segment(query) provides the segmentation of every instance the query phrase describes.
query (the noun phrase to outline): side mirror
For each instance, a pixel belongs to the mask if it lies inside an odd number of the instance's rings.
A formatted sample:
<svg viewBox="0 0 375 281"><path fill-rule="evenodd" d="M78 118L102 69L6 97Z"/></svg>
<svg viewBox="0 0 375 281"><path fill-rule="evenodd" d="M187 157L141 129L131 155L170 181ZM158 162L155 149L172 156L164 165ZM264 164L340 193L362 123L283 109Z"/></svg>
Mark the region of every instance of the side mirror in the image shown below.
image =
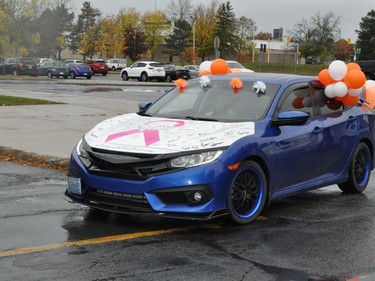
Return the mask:
<svg viewBox="0 0 375 281"><path fill-rule="evenodd" d="M276 120L272 120L271 126L275 127L278 126L296 126L305 124L310 116L309 115L308 113L299 111L289 111L285 112L279 113Z"/></svg>
<svg viewBox="0 0 375 281"><path fill-rule="evenodd" d="M142 112L147 110L152 104L152 102L142 102L138 104L139 112Z"/></svg>

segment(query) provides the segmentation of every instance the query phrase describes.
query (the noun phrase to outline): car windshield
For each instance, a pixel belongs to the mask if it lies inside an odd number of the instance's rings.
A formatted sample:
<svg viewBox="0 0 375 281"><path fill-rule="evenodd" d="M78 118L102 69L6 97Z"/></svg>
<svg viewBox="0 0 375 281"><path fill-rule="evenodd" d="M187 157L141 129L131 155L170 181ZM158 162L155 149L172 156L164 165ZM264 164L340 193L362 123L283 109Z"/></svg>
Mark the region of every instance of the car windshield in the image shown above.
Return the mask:
<svg viewBox="0 0 375 281"><path fill-rule="evenodd" d="M266 93L257 93L251 88L255 81L247 81L243 82L243 87L237 94L230 87L230 80L212 80L207 87L201 86L200 79L188 81L188 85L183 91L178 87L175 88L161 98L146 111L143 114L156 117L210 121L231 122L243 122L259 120L265 116L271 103L280 87L278 84L266 84Z"/></svg>

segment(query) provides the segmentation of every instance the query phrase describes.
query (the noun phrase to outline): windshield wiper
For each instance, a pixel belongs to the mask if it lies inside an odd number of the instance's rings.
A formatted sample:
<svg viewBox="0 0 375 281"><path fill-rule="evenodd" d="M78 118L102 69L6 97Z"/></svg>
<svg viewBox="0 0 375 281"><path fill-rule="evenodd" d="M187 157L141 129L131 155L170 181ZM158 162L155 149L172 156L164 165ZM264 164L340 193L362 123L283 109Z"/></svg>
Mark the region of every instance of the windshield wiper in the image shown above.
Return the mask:
<svg viewBox="0 0 375 281"><path fill-rule="evenodd" d="M190 116L186 116L185 119L200 121L211 121L218 122L218 120L217 119L209 118L205 118Z"/></svg>
<svg viewBox="0 0 375 281"><path fill-rule="evenodd" d="M144 112L137 112L138 115L143 116L152 117L152 116Z"/></svg>

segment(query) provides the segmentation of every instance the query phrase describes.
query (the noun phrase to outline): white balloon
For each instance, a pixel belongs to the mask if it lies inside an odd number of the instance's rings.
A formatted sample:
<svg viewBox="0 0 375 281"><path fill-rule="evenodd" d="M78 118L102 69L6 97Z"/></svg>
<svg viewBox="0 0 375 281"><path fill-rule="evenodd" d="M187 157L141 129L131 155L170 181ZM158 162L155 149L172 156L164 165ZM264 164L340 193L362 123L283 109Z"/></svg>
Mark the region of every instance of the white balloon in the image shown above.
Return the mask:
<svg viewBox="0 0 375 281"><path fill-rule="evenodd" d="M353 89L349 89L348 91L351 96L360 96L364 90L364 89L362 86L361 88Z"/></svg>
<svg viewBox="0 0 375 281"><path fill-rule="evenodd" d="M366 81L364 86L367 88L373 86L375 86L375 81L373 80L368 80Z"/></svg>
<svg viewBox="0 0 375 281"><path fill-rule="evenodd" d="M333 91L335 95L335 96L339 97L343 97L348 93L348 89L347 85L343 82L339 82L335 83L333 87Z"/></svg>
<svg viewBox="0 0 375 281"><path fill-rule="evenodd" d="M338 60L334 61L329 65L328 71L330 75L334 80L339 81L343 79L346 76L347 72L347 68L346 64L342 61Z"/></svg>
<svg viewBox="0 0 375 281"><path fill-rule="evenodd" d="M335 97L334 90L334 84L330 84L326 86L324 91L326 96L329 98L333 98Z"/></svg>
<svg viewBox="0 0 375 281"><path fill-rule="evenodd" d="M211 65L212 62L210 61L204 61L200 64L199 69L199 73L201 73L203 71L210 71Z"/></svg>

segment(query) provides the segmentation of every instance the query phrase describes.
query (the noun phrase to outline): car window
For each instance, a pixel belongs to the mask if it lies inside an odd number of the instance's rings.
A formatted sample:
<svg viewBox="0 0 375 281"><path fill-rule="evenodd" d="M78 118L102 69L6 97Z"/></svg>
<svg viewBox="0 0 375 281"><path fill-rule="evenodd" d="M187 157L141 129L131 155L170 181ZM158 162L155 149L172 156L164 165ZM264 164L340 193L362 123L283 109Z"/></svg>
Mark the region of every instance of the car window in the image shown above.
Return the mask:
<svg viewBox="0 0 375 281"><path fill-rule="evenodd" d="M307 113L311 116L313 116L313 108L312 101L311 97L309 93L309 88L307 83L303 83L290 87L284 91L284 97L278 106L277 114L282 112L293 111L301 111Z"/></svg>

